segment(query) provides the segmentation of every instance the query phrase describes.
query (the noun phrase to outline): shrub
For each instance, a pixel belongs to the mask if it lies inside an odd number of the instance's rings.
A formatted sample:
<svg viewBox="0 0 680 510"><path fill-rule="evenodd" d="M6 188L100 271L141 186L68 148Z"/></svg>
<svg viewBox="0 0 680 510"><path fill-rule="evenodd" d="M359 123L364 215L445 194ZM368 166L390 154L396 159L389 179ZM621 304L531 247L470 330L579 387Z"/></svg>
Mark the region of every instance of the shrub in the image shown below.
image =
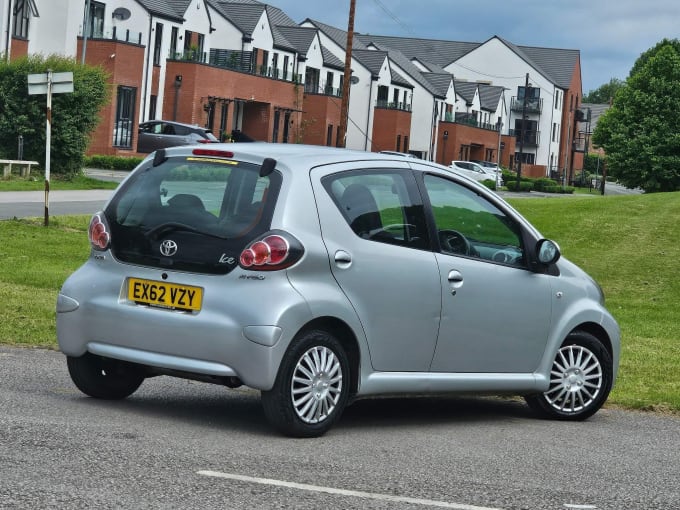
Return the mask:
<svg viewBox="0 0 680 510"><path fill-rule="evenodd" d="M546 193L567 194L573 194L575 189L575 188L571 186L567 186L563 187L559 185L549 186L545 187L542 191Z"/></svg>
<svg viewBox="0 0 680 510"><path fill-rule="evenodd" d="M41 161L45 160L45 117L46 95L27 95L27 75L43 73L50 69L54 72L73 72L74 89L72 93L55 94L52 99L51 170L54 174L78 174L83 167L83 156L89 142L89 136L100 120L100 109L110 98L107 74L104 68L78 64L73 58L54 55L49 56L33 55L0 63L0 143L0 154L11 157L16 153L18 135L23 136L23 159Z"/></svg>
<svg viewBox="0 0 680 510"><path fill-rule="evenodd" d="M539 178L534 181L534 185L533 189L536 191L544 191L548 188L558 186L558 183L552 179L546 178Z"/></svg>
<svg viewBox="0 0 680 510"><path fill-rule="evenodd" d="M519 192L528 192L533 190L534 183L529 181L522 180L520 183L520 187ZM517 191L517 183L516 179L514 180L509 180L505 181L505 185L509 191Z"/></svg>
<svg viewBox="0 0 680 510"><path fill-rule="evenodd" d="M126 157L102 155L94 155L85 157L83 162L83 166L89 168L117 170L132 170L144 159L137 157Z"/></svg>

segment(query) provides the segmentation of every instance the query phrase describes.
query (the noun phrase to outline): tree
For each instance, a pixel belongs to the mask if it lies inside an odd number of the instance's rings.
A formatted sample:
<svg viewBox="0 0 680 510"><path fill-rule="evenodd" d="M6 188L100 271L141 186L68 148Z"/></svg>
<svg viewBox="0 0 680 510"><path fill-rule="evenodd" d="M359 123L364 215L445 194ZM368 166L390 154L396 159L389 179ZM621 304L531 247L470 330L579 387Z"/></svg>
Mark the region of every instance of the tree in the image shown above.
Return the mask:
<svg viewBox="0 0 680 510"><path fill-rule="evenodd" d="M628 187L640 187L647 192L677 191L680 186L680 46L668 40L642 55L635 64L626 84L618 91L612 106L599 120L593 136L593 143L602 147L606 150L608 174L616 178Z"/></svg>
<svg viewBox="0 0 680 510"><path fill-rule="evenodd" d="M77 64L74 59L56 55L50 56L33 55L14 60L8 63L0 62L0 158L15 159L17 154L18 136L22 135L24 145L23 158L43 162L45 158L46 95L28 95L27 74L45 73L49 68L54 72L73 72L74 82L74 93L53 94L51 130L51 171L57 174L74 174L81 171L85 151L89 142L89 136L99 121L99 112L110 96L107 75L103 68Z"/></svg>
<svg viewBox="0 0 680 510"><path fill-rule="evenodd" d="M602 104L609 103L614 97L616 93L625 83L624 81L617 78L613 78L607 83L602 85L596 89L589 91L588 94L584 95L582 99L582 103Z"/></svg>

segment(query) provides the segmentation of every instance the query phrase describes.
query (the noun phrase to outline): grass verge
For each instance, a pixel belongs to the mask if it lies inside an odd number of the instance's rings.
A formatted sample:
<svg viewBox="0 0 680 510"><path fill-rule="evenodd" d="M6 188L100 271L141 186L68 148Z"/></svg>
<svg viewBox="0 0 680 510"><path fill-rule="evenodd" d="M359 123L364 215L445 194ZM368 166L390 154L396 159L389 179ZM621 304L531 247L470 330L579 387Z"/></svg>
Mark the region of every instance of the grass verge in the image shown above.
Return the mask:
<svg viewBox="0 0 680 510"><path fill-rule="evenodd" d="M115 189L119 183L95 179L81 175L69 178L65 178L61 176L53 176L50 180L50 190L77 190L100 189ZM46 188L44 178L35 178L33 177L25 178L13 176L11 179L0 179L0 191L42 191Z"/></svg>
<svg viewBox="0 0 680 510"><path fill-rule="evenodd" d="M680 323L677 319L677 304L680 299L680 236L680 192L631 196L605 196L595 200L589 197L575 197L568 200L544 199L515 199L510 202L547 237L554 239L561 245L563 255L583 268L600 283L605 293L607 307L618 321L622 332L622 353L618 380L609 402L630 408L647 409L668 409L680 413Z"/></svg>
<svg viewBox="0 0 680 510"><path fill-rule="evenodd" d="M509 199L544 235L559 243L565 256L589 272L602 286L607 298L607 306L619 322L622 332L622 355L618 381L609 401L610 405L647 410L662 410L680 414L680 323L677 319L677 303L680 299L680 232L676 226L680 221L680 193L635 196L575 197L567 199ZM51 219L50 228L43 227L41 219L0 221L0 297L3 303L3 319L0 323L0 343L55 347L55 304L57 292L63 280L87 258L90 252L87 238L88 216L62 216Z"/></svg>

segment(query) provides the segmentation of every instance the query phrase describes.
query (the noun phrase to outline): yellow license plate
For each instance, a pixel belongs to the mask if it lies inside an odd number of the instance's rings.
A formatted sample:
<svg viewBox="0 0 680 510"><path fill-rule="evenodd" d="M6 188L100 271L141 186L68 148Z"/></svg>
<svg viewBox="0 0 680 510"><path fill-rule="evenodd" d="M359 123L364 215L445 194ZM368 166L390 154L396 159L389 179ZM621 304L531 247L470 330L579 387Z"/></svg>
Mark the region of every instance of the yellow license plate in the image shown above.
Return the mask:
<svg viewBox="0 0 680 510"><path fill-rule="evenodd" d="M201 309L203 289L199 287L189 286L149 280L133 278L129 278L127 295L129 300L137 303L174 309L179 309L197 311Z"/></svg>

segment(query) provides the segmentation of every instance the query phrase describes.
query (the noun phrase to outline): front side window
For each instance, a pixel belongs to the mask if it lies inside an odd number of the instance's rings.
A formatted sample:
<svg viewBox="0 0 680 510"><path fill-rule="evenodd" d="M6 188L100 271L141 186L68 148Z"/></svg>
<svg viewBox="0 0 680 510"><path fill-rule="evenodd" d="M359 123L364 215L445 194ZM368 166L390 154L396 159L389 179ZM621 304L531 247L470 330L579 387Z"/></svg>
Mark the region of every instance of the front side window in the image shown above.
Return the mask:
<svg viewBox="0 0 680 510"><path fill-rule="evenodd" d="M417 192L413 178L410 173L394 171L351 172L328 176L321 181L353 232L362 239L420 249L427 249L429 245L426 223L422 205Z"/></svg>
<svg viewBox="0 0 680 510"><path fill-rule="evenodd" d="M521 267L525 266L523 244L521 239L520 228L512 219L487 200L469 189L450 180L435 175L426 175L424 181L437 231L441 252L445 254L478 258L483 260Z"/></svg>

